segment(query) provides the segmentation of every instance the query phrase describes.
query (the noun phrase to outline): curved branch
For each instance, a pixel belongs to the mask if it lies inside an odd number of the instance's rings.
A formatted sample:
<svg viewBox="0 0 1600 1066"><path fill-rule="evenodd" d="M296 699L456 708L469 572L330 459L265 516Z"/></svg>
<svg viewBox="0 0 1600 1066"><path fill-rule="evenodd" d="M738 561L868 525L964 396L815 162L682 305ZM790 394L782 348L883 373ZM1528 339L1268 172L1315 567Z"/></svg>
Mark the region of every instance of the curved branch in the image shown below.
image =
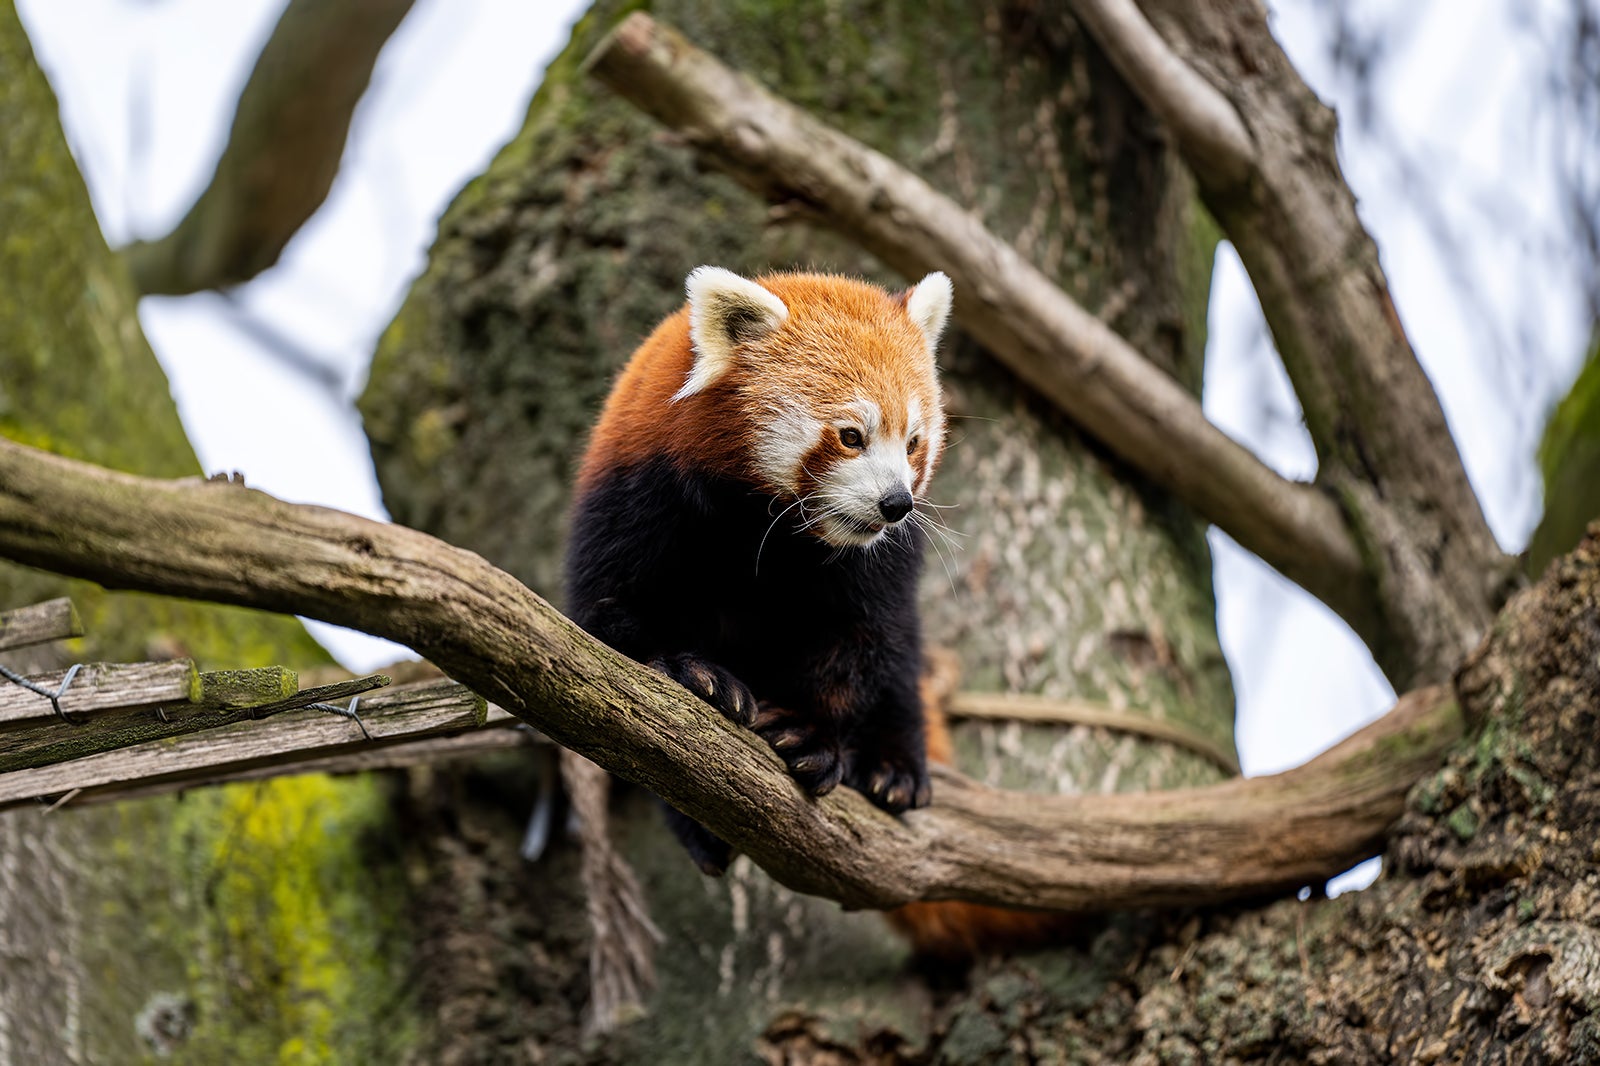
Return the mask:
<svg viewBox="0 0 1600 1066"><path fill-rule="evenodd" d="M1321 491L1284 479L1207 421L1197 401L960 206L900 166L769 93L642 13L632 14L610 35L586 61L594 74L637 106L679 132L709 161L773 200L803 200L826 221L909 277L940 269L955 281L957 315L965 329L1028 383L1125 460L1327 604L1368 640L1378 636L1375 596L1355 541L1336 503Z"/></svg>
<svg viewBox="0 0 1600 1066"><path fill-rule="evenodd" d="M135 243L123 251L142 294L179 295L243 283L275 264L287 243L325 200L339 168L353 112L366 89L380 51L415 0L292 0L279 20L239 98L230 136L210 183L175 229L156 241Z"/></svg>
<svg viewBox="0 0 1600 1066"><path fill-rule="evenodd" d="M803 795L765 744L677 686L593 640L528 589L478 556L414 531L316 507L287 504L229 481L145 479L42 453L0 438L0 556L107 584L309 616L405 642L481 694L603 767L649 788L742 849L782 883L856 907L881 907L938 897L1075 910L1213 902L1293 887L1326 877L1375 851L1417 777L1435 767L1464 726L1450 693L1436 688L1410 694L1388 716L1307 765L1275 777L1233 781L1209 788L1133 795L1062 797L1000 792L948 772L938 777L935 806L894 820L848 788L814 801Z"/></svg>
<svg viewBox="0 0 1600 1066"><path fill-rule="evenodd" d="M1255 157L1250 135L1231 102L1173 53L1133 0L1072 0L1071 9L1089 29L1123 78L1175 134L1192 168L1206 171L1219 181L1240 182L1250 173Z"/></svg>
<svg viewBox="0 0 1600 1066"><path fill-rule="evenodd" d="M1318 482L1339 495L1380 592L1378 632L1361 632L1382 667L1398 688L1443 678L1477 642L1517 580L1514 561L1500 552L1482 514L1437 399L1396 312L1373 239L1363 225L1338 163L1335 116L1306 85L1270 32L1265 7L1256 0L1198 4L1185 0L1135 0L1073 0L1073 8L1149 108L1169 123L1208 207L1242 258L1300 402L1319 460ZM1244 166L1197 128L1202 116L1228 115L1251 152Z"/></svg>

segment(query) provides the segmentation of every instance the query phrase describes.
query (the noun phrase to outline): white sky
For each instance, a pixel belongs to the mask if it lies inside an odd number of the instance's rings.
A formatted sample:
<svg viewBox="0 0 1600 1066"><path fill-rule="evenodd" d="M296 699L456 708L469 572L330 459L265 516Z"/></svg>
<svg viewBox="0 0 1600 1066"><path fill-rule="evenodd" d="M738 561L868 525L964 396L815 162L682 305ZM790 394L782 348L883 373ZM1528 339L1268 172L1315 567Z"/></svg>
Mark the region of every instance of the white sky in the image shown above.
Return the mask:
<svg viewBox="0 0 1600 1066"><path fill-rule="evenodd" d="M290 371L235 325L221 296L144 300L141 320L169 376L191 438L207 470L236 469L273 494L379 517L381 506L354 403L374 344L424 260L439 211L518 126L532 92L586 0L420 0L381 58L331 197L273 270L235 293L245 310L330 366L344 386L333 393ZM1551 262L1540 238L1559 226L1549 170L1533 137L1537 85L1545 58L1511 14L1521 0L1464 0L1423 5L1377 93L1386 136L1429 161L1428 202L1459 245L1444 253L1386 155L1346 118L1341 144L1346 171L1379 244L1402 317L1439 392L1493 529L1510 551L1522 548L1540 507L1533 452L1545 409L1572 378L1587 335L1572 279ZM111 243L165 233L204 186L226 134L234 100L285 0L72 0L19 0L18 6L63 105L65 124ZM1213 532L1222 637L1240 694L1239 741L1246 771L1262 774L1297 764L1388 708L1393 695L1358 642L1320 605ZM1216 422L1286 474L1311 476L1316 463L1238 260L1224 247L1215 284L1205 409ZM1350 97L1326 59L1325 30L1309 0L1276 3L1275 29L1309 81L1335 105ZM393 660L393 646L319 625L314 630L353 669ZM1489 228L1471 208L1483 196L1508 205L1512 224ZM1513 342L1518 327L1538 326L1532 358ZM1476 296L1465 301L1454 277L1472 278Z"/></svg>

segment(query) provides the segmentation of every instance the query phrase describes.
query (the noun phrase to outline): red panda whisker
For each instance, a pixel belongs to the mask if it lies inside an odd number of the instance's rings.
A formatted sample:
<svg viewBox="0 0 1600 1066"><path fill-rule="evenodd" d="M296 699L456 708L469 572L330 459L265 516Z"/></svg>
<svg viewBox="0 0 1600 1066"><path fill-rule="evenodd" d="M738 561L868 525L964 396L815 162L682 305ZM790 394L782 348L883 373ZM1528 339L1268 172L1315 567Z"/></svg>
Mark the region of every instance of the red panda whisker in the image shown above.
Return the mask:
<svg viewBox="0 0 1600 1066"><path fill-rule="evenodd" d="M944 571L953 597L960 599L960 593L954 578L952 567L952 560L946 553L956 551L958 546L946 540L946 546L942 546L939 541L929 537L927 541L940 561L941 567ZM912 516L918 523L919 528L942 533L942 531L925 516L912 511Z"/></svg>
<svg viewBox="0 0 1600 1066"><path fill-rule="evenodd" d="M924 523L925 527L939 532L954 547L959 547L951 538L965 539L968 535L951 527L938 516L919 511L913 511L912 513L920 523Z"/></svg>
<svg viewBox="0 0 1600 1066"><path fill-rule="evenodd" d="M805 497L797 497L794 502L781 510L774 518L765 531L759 544L755 560L755 574L759 577L760 558L766 542L772 531L789 511L799 507L803 516L804 512L803 505L805 501Z"/></svg>

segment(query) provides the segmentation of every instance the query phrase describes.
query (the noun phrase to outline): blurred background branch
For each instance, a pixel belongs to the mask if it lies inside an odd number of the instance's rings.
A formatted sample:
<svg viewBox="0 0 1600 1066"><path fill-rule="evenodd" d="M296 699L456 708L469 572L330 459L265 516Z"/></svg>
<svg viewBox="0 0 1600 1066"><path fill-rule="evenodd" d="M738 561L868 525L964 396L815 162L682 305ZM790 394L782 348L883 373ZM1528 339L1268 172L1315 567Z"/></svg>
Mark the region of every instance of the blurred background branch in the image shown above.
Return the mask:
<svg viewBox="0 0 1600 1066"><path fill-rule="evenodd" d="M380 51L411 8L413 0L290 0L239 98L230 134L209 184L179 224L163 238L133 243L124 250L138 288L144 294L178 295L239 285L274 265L288 242L323 203L339 170L353 113L366 90Z"/></svg>

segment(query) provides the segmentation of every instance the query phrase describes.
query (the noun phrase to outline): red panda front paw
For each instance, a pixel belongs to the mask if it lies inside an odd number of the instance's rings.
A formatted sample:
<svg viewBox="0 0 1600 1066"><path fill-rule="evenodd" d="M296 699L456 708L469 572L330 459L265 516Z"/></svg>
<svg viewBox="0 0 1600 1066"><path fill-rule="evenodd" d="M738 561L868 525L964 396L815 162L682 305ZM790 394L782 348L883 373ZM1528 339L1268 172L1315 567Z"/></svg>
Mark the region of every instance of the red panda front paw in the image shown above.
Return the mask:
<svg viewBox="0 0 1600 1066"><path fill-rule="evenodd" d="M846 782L867 797L870 802L892 814L899 814L909 809L925 807L931 802L931 788L925 759L915 757L871 756L856 754Z"/></svg>
<svg viewBox="0 0 1600 1066"><path fill-rule="evenodd" d="M756 700L746 685L726 669L697 656L685 653L659 657L649 661L647 665L670 678L717 709L726 717L738 725L750 726L756 712Z"/></svg>
<svg viewBox="0 0 1600 1066"><path fill-rule="evenodd" d="M750 727L771 745L799 784L813 796L822 796L833 790L843 778L844 762L837 743L823 729L792 712L768 703L762 703Z"/></svg>

